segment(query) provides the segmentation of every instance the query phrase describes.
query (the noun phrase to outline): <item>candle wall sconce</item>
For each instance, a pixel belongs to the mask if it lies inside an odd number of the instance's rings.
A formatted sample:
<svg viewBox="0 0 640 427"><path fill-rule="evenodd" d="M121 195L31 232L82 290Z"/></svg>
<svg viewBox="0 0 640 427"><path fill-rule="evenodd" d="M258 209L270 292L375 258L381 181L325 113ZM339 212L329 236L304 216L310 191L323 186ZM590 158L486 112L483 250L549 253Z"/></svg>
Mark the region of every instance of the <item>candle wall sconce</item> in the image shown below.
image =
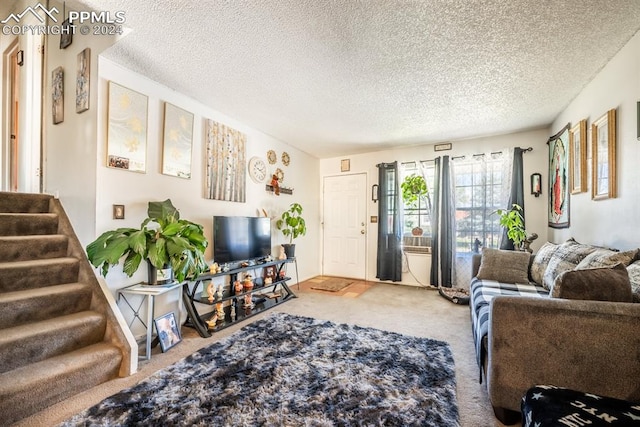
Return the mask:
<svg viewBox="0 0 640 427"><path fill-rule="evenodd" d="M542 185L541 178L541 174L539 173L535 173L531 175L531 192L535 197L539 197L541 193Z"/></svg>

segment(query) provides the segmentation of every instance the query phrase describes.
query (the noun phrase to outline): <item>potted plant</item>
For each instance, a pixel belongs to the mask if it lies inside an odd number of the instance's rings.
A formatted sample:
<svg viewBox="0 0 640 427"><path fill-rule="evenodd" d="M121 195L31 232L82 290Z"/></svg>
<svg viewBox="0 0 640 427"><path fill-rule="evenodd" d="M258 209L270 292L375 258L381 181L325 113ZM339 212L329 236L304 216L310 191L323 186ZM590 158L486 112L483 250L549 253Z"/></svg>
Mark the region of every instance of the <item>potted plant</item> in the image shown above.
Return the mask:
<svg viewBox="0 0 640 427"><path fill-rule="evenodd" d="M293 203L287 211L283 212L281 218L277 220L276 227L281 230L284 236L289 238L289 243L282 245L288 258L295 258L295 244L293 244L293 240L298 237L306 234L306 224L302 214L303 209L301 205L297 203Z"/></svg>
<svg viewBox="0 0 640 427"><path fill-rule="evenodd" d="M527 238L527 234L524 227L524 219L522 215L522 207L517 204L513 204L511 209L499 209L495 212L500 216L499 224L507 229L507 237L513 241L515 250L522 250L522 244Z"/></svg>
<svg viewBox="0 0 640 427"><path fill-rule="evenodd" d="M424 201L428 193L426 182L423 176L417 174L413 174L406 177L401 184L401 189L403 201L407 205L413 205L417 204L419 209L421 201ZM412 228L412 234L415 236L420 236L423 234L423 230L419 225Z"/></svg>
<svg viewBox="0 0 640 427"><path fill-rule="evenodd" d="M174 279L180 282L192 279L209 269L203 254L208 244L201 225L180 218L179 212L173 205L170 199L160 202L148 202L148 217L141 224L140 228L120 228L105 232L86 247L88 260L96 267L101 267L102 276L106 276L110 267L119 264L124 256L123 271L130 277L137 271L142 260L146 260L149 268L149 284L167 283Z"/></svg>

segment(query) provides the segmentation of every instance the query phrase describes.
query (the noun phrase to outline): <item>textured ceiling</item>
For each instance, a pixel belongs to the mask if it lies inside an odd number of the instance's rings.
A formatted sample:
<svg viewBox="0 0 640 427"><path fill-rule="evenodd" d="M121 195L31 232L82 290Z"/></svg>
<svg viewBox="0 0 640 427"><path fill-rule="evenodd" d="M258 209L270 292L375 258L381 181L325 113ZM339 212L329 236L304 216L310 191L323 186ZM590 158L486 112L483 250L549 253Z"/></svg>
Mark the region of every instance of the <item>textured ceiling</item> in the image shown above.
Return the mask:
<svg viewBox="0 0 640 427"><path fill-rule="evenodd" d="M547 126L640 28L640 0L307 0L163 0L79 0L96 11L126 11L126 23L133 31L103 54L110 59L319 158L381 150L396 146L429 143L508 133Z"/></svg>

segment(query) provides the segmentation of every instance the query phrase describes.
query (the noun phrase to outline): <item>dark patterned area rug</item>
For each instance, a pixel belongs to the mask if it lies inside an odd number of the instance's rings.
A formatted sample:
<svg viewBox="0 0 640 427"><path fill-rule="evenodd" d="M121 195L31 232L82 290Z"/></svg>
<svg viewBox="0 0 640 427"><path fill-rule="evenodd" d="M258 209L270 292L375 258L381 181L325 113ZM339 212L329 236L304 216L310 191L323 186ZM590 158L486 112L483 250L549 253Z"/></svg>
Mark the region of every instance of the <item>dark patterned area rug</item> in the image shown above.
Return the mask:
<svg viewBox="0 0 640 427"><path fill-rule="evenodd" d="M277 313L249 325L230 336L157 373L133 387L108 398L65 422L64 426L130 426L137 425L190 426L251 426L255 425L318 426L382 425L389 426L459 426L453 356L447 343L349 325Z"/></svg>

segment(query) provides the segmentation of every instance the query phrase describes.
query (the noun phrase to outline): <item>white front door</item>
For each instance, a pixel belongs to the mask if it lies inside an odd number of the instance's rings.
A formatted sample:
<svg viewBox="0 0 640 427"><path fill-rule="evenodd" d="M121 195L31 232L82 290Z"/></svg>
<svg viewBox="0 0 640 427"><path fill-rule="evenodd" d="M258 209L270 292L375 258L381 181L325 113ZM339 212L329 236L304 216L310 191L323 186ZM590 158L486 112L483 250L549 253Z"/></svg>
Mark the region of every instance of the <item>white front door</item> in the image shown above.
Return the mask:
<svg viewBox="0 0 640 427"><path fill-rule="evenodd" d="M361 279L365 280L366 262L366 174L354 174L328 177L324 178L323 200L324 198L323 219L323 274L327 275Z"/></svg>

